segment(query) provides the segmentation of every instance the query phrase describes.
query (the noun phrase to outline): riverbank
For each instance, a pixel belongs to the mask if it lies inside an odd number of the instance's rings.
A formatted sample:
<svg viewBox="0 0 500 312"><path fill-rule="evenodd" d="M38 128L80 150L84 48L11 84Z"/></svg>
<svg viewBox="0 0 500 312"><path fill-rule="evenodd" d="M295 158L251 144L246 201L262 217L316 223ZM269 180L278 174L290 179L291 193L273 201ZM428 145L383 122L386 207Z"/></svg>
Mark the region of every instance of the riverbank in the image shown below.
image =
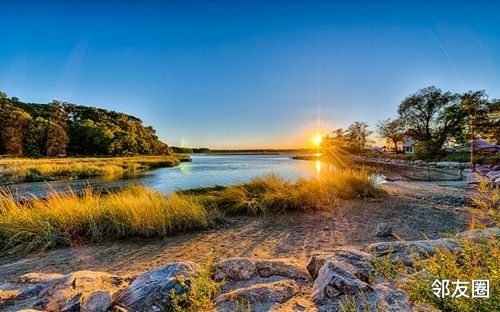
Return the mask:
<svg viewBox="0 0 500 312"><path fill-rule="evenodd" d="M178 165L181 161L189 161L190 157L186 155L170 155L168 156L149 156L115 157L49 158L22 158L12 157L0 158L0 184L42 181L81 179L93 177L113 176L117 176L149 170L154 168L171 167Z"/></svg>
<svg viewBox="0 0 500 312"><path fill-rule="evenodd" d="M406 240L433 239L442 237L449 233L459 232L467 229L471 215L462 203L467 202L471 191L465 190L466 185L444 185L433 182L416 182L398 181L382 185L387 195L379 198L350 200L340 200L333 209L320 211L301 211L289 212L278 217L271 215L262 217L242 216L228 216L225 223L219 223L216 227L202 231L182 233L160 239L138 239L116 240L22 255L18 253L0 256L0 281L5 281L12 277L32 271L50 273L54 272L65 274L77 270L93 270L104 271L116 274L139 273L173 261L188 261L205 262L214 256L222 258L241 257L253 257L265 259L292 257L304 265L315 252L329 252L339 247L348 246L363 248L372 243L396 240L396 236ZM381 237L376 235L378 225L384 223L393 228L395 236Z"/></svg>
<svg viewBox="0 0 500 312"><path fill-rule="evenodd" d="M287 213L291 211L317 211L331 209L340 199L367 198L377 197L382 194L365 170L326 174L320 177L301 180L294 183L272 174L261 178L255 178L247 183L224 187L215 187L176 192L166 196L142 186L131 186L119 191L106 194L95 193L89 189L80 194L74 192L53 194L45 199L29 198L18 200L8 194L0 194L0 249L20 251L34 251L78 244L128 238L139 238L164 237L174 234L191 230L211 228L222 222L225 215L246 215L257 216Z"/></svg>

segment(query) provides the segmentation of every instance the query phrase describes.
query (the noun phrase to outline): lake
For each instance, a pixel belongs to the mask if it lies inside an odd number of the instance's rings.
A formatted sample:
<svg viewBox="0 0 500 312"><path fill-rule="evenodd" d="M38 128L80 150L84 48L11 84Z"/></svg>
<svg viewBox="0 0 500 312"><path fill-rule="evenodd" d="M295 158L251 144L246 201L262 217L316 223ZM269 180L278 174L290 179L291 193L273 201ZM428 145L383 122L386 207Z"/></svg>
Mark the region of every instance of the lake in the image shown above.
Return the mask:
<svg viewBox="0 0 500 312"><path fill-rule="evenodd" d="M78 191L87 186L102 190L118 189L129 184L141 184L166 194L176 190L180 190L219 185L229 185L248 181L255 177L275 173L293 181L299 177L308 177L319 174L322 166L321 162L294 160L290 159L290 154L268 155L206 155L200 154L191 156L193 162L184 162L175 167L157 169L126 177L117 177L95 178L84 180L41 182L13 184L6 187L13 193L22 196L30 194L40 197L44 197L53 190L62 191L71 188Z"/></svg>

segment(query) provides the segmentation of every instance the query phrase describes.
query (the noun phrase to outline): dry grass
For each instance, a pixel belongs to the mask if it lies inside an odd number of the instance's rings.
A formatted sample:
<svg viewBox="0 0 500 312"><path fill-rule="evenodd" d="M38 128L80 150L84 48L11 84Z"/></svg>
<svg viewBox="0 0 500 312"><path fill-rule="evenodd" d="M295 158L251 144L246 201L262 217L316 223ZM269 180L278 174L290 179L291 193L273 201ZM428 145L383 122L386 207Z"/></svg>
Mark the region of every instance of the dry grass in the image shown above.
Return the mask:
<svg viewBox="0 0 500 312"><path fill-rule="evenodd" d="M222 219L224 213L231 214L260 215L270 213L283 213L290 210L312 210L331 209L338 198L361 198L378 195L381 191L376 187L366 171L346 171L292 183L276 175L271 175L253 180L248 183L238 185L180 192L165 196L141 186L131 186L120 191L104 195L87 190L79 196L75 192L54 194L45 199L29 198L17 202L10 194L0 194L0 249L16 249L20 251L40 250L89 242L135 237L147 238L152 237L164 237L171 234L184 231L210 228Z"/></svg>
<svg viewBox="0 0 500 312"><path fill-rule="evenodd" d="M141 186L131 186L119 192L103 195L87 191L81 197L74 193L53 195L45 200L35 199L22 203L14 201L11 196L0 196L0 237L4 248L8 249L15 248L22 251L41 250L61 246L67 246L84 242L133 237L163 237L175 233L190 230L210 228L221 216L215 208L209 211L195 197L178 194L164 196L157 192L149 190Z"/></svg>
<svg viewBox="0 0 500 312"><path fill-rule="evenodd" d="M213 200L220 209L229 214L260 215L270 213L281 213L291 210L322 210L331 208L339 199L366 198L380 195L382 191L376 187L366 170L347 170L323 175L317 178L303 179L293 183L274 174L254 179L247 183L228 187L221 190L208 191L206 196Z"/></svg>
<svg viewBox="0 0 500 312"><path fill-rule="evenodd" d="M178 156L142 156L138 157L111 157L107 158L103 157L77 158L42 158L38 159L24 158L0 158L0 183L23 182L27 182L51 180L61 178L75 179L102 176L121 175L127 173L132 173L158 167L171 167L179 164L181 160Z"/></svg>

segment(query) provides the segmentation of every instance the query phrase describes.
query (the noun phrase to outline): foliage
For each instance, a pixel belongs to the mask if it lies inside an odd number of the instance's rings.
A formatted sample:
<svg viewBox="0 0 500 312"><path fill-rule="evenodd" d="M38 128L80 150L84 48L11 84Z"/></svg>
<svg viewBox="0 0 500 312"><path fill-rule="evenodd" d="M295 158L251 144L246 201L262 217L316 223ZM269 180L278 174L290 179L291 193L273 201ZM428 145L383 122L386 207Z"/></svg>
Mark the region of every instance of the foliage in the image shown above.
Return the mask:
<svg viewBox="0 0 500 312"><path fill-rule="evenodd" d="M215 271L213 259L208 262L203 264L197 276L190 279L188 284L186 281L181 280L181 283L187 291L179 295L173 292L170 297L171 303L168 310L179 312L183 311L188 312L203 312L214 311L215 309L214 299L224 283L223 281L219 282L214 280Z"/></svg>
<svg viewBox="0 0 500 312"><path fill-rule="evenodd" d="M358 150L364 150L369 142L369 137L372 133L372 131L368 130L368 124L364 122L356 121L348 127L345 133L345 137L347 140L347 144L351 147Z"/></svg>
<svg viewBox="0 0 500 312"><path fill-rule="evenodd" d="M420 141L416 143L415 150L413 157L416 159L430 161L434 161L438 160L444 156L446 152L442 148L442 146L431 140L432 141Z"/></svg>
<svg viewBox="0 0 500 312"><path fill-rule="evenodd" d="M392 142L394 146L394 150L398 152L398 143L403 142L406 132L405 126L403 120L399 118L395 119L387 119L379 122L377 125L379 135L383 138L389 138Z"/></svg>
<svg viewBox="0 0 500 312"><path fill-rule="evenodd" d="M11 154L24 154L28 156L55 156L68 154L73 155L105 155L112 156L151 155L160 155L169 154L170 150L167 145L159 140L153 128L142 124L141 120L133 116L97 108L76 105L69 103L54 101L49 104L42 104L24 103L14 98L7 98L4 92L0 95L0 122L2 130L0 134L0 153Z"/></svg>
<svg viewBox="0 0 500 312"><path fill-rule="evenodd" d="M489 225L500 226L500 185L495 185L486 180L482 180L478 186L476 195L472 197L472 199L476 206L472 211L481 219L481 223L485 223Z"/></svg>
<svg viewBox="0 0 500 312"><path fill-rule="evenodd" d="M470 91L463 94L460 97L462 108L466 113L466 122L464 125L462 142L464 142L468 139L472 140L481 139L485 139L493 142L500 143L500 122L500 101L497 100L490 102L486 93L483 89L479 91Z"/></svg>
<svg viewBox="0 0 500 312"><path fill-rule="evenodd" d="M470 238L460 238L461 251L452 251L444 247L438 248L436 254L427 260L416 261L415 267L416 271L425 270L418 274L409 275L407 282L402 286L409 292L411 301L427 303L443 311L495 311L500 305L500 277L499 273L500 247L498 240L494 238L474 240ZM435 295L432 291L432 284L436 279L440 280L461 281L483 280L485 279L490 281L490 298L453 298L449 296L442 298ZM454 290L450 283L451 292ZM469 284L469 296L471 289Z"/></svg>

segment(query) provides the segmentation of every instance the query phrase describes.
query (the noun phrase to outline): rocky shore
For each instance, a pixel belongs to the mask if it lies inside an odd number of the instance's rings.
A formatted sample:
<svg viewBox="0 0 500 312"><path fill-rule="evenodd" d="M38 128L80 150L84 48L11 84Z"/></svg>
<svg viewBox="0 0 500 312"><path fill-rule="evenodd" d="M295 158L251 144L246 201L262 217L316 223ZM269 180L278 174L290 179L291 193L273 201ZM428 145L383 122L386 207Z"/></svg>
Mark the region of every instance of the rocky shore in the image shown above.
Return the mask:
<svg viewBox="0 0 500 312"><path fill-rule="evenodd" d="M434 255L437 246L460 251L457 238L465 236L477 239L488 237L500 237L500 228L485 229L460 233L456 237L432 240L383 242L371 244L364 250L343 247L329 253L314 255L305 268L292 259L273 259L267 260L244 258L225 259L215 263L213 278L218 281L225 281L215 300L216 311L305 311L338 311L340 303L350 297L358 307L362 306L372 311L411 311L415 309L406 293L391 282L376 274L375 264L378 260L390 258L391 263L401 263L411 267L416 259L422 259ZM197 278L201 266L192 262L170 263L135 276L121 276L95 271L77 271L66 275L56 274L29 273L11 279L0 286L0 311L101 311L167 311L173 294L179 295L190 291L190 281ZM419 311L433 311L430 307L419 306Z"/></svg>

